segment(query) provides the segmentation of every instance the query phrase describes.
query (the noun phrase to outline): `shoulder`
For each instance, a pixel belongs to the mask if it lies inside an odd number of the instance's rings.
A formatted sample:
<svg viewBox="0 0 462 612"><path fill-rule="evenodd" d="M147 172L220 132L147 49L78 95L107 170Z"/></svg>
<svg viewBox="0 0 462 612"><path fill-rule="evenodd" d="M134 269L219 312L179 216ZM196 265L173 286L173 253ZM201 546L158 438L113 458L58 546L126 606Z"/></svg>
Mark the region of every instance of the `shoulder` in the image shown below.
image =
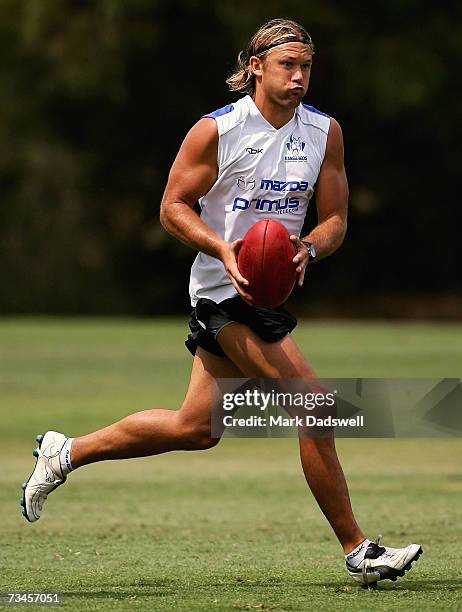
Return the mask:
<svg viewBox="0 0 462 612"><path fill-rule="evenodd" d="M209 118L214 120L217 126L218 132L220 136L231 130L242 123L246 118L249 112L249 107L246 100L246 96L234 102L223 107L210 112L203 116L203 120Z"/></svg>
<svg viewBox="0 0 462 612"><path fill-rule="evenodd" d="M343 136L341 127L338 121L333 117L308 104L301 103L298 108L300 119L304 124L309 125L318 129L324 133L326 138L325 145L325 157L330 157L343 159Z"/></svg>
<svg viewBox="0 0 462 612"><path fill-rule="evenodd" d="M297 111L301 122L306 125L320 130L327 135L329 131L329 127L331 118L329 115L310 105L302 103L297 107Z"/></svg>
<svg viewBox="0 0 462 612"><path fill-rule="evenodd" d="M343 141L343 136L341 127L337 120L331 117L330 122L327 141L326 146L326 156L331 156L331 157L343 160L343 152L344 148Z"/></svg>
<svg viewBox="0 0 462 612"><path fill-rule="evenodd" d="M208 160L216 157L216 153L218 144L218 132L216 122L210 118L204 117L194 124L186 135L181 145L177 158L183 159Z"/></svg>

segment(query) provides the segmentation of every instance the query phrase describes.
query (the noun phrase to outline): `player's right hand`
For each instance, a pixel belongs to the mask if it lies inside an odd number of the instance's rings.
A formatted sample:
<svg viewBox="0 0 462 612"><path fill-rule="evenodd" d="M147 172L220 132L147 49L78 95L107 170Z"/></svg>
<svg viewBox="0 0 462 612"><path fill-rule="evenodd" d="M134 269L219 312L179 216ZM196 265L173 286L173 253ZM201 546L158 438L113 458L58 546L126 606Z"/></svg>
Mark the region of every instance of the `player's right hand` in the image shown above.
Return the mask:
<svg viewBox="0 0 462 612"><path fill-rule="evenodd" d="M251 303L253 298L250 294L246 292L246 288L249 284L248 280L243 277L239 271L237 261L238 254L242 243L242 239L239 239L231 243L223 243L220 254L220 258L223 263L226 272L236 290L243 299Z"/></svg>

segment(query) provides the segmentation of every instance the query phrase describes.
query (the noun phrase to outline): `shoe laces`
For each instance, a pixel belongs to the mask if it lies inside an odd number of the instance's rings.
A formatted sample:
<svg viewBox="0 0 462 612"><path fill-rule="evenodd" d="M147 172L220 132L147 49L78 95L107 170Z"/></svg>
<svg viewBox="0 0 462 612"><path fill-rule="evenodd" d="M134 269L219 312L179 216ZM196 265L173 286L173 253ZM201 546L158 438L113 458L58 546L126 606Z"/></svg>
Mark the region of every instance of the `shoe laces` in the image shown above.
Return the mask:
<svg viewBox="0 0 462 612"><path fill-rule="evenodd" d="M384 553L383 551L382 556L390 558L394 557L393 556L393 554L386 549L386 547L381 544L380 543L382 538L382 534L378 534L375 543L383 548L384 548Z"/></svg>

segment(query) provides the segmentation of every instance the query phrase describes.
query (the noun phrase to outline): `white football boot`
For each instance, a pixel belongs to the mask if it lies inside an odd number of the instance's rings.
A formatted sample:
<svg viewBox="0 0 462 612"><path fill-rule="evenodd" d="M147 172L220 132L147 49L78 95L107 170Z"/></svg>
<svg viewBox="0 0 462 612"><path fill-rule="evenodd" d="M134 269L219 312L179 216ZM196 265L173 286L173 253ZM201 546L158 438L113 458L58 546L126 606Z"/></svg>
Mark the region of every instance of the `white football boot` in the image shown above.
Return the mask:
<svg viewBox="0 0 462 612"><path fill-rule="evenodd" d="M371 542L368 547L363 561L355 568L346 561L346 568L351 577L365 588L370 587L376 587L378 581L387 580L396 581L398 577L404 576L405 572L411 569L412 563L418 560L423 551L420 545L416 544L412 544L403 548L395 548L380 546L380 535L376 543Z"/></svg>
<svg viewBox="0 0 462 612"><path fill-rule="evenodd" d="M54 431L48 431L43 435L37 435L36 440L39 444L38 448L33 451L33 455L37 458L33 472L27 481L22 485L23 491L23 496L20 503L23 508L23 516L30 522L35 522L40 518L44 503L49 493L65 482L66 478L63 474L60 461L60 452L67 438L64 434Z"/></svg>

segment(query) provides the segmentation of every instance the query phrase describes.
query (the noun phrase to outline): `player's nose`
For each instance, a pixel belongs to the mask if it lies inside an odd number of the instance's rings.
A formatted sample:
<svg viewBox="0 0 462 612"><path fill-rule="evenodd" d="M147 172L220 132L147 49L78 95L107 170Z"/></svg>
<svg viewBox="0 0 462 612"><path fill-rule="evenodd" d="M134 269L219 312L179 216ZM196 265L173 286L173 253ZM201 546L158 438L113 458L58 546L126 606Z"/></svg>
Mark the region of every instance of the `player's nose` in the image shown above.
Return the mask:
<svg viewBox="0 0 462 612"><path fill-rule="evenodd" d="M303 73L300 67L299 67L295 69L292 75L292 81L301 84L303 81Z"/></svg>

